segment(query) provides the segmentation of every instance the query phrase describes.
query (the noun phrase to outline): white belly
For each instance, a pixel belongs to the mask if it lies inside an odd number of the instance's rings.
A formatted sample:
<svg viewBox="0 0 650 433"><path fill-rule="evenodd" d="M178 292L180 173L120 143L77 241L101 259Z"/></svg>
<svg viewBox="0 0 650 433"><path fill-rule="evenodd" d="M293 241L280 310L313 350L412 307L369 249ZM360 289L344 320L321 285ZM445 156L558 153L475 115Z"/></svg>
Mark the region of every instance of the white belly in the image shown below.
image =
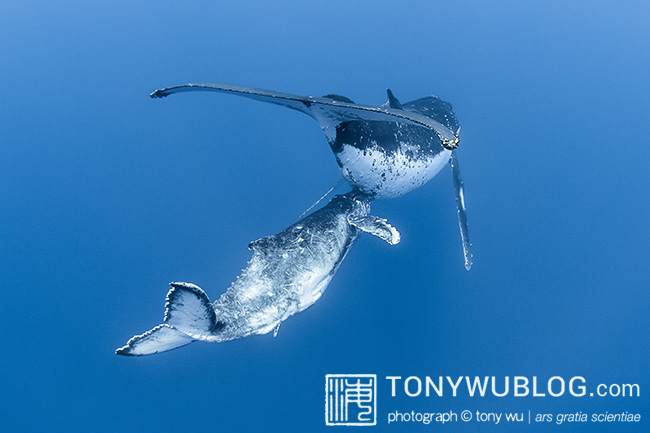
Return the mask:
<svg viewBox="0 0 650 433"><path fill-rule="evenodd" d="M352 186L368 194L373 195L375 199L391 198L403 195L425 184L444 168L451 156L451 151L446 149L437 154L423 154L416 148L403 143L396 151L388 152L378 146L374 146L366 149L361 149L348 145L343 145L341 151L336 155L342 175Z"/></svg>

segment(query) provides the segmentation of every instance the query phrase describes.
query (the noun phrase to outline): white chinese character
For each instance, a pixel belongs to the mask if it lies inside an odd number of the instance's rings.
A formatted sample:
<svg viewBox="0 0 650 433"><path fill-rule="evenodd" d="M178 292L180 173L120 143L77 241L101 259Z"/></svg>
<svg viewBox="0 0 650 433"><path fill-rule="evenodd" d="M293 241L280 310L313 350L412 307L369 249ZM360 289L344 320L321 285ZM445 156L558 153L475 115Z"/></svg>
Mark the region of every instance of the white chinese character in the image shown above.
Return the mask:
<svg viewBox="0 0 650 433"><path fill-rule="evenodd" d="M376 375L362 374L355 375L345 374L328 374L326 378L326 425L376 425Z"/></svg>

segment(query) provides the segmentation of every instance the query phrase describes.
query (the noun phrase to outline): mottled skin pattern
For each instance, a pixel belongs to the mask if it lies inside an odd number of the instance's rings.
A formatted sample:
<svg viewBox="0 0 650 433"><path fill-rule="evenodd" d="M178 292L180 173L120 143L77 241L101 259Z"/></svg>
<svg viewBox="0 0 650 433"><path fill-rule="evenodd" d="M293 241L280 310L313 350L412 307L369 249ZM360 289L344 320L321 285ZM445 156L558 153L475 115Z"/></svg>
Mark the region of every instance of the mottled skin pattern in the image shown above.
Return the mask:
<svg viewBox="0 0 650 433"><path fill-rule="evenodd" d="M182 282L172 283L166 299L164 322L148 331L130 339L125 346L117 349L116 354L131 356L147 355L180 347L195 341L222 342L277 330L281 322L311 306L319 299L361 231L370 233L393 245L400 242L400 234L383 219L368 214L370 199L358 191L354 190L346 194L335 196L325 207L302 219L281 232L252 242L248 247L253 250L253 255L246 268L226 292L216 302L211 303L206 293L196 285Z"/></svg>
<svg viewBox="0 0 650 433"><path fill-rule="evenodd" d="M259 239L248 246L255 252L247 267L227 291L213 304L217 319L226 325L213 337L213 341L225 341L256 334L268 333L290 316L306 309L319 299L347 253L358 237L359 230L348 222L350 217L368 215L369 203L366 197L356 192L334 197L327 206L306 217L279 233Z"/></svg>
<svg viewBox="0 0 650 433"><path fill-rule="evenodd" d="M361 230L379 237L393 246L400 241L400 234L383 219L368 215L370 200L400 196L425 184L450 161L452 171L466 270L472 266L462 179L454 151L459 143L458 134L460 127L450 104L432 96L401 104L388 89L388 101L380 106L360 105L343 96L331 94L322 97L300 96L242 86L206 83L181 85L154 91L150 97L161 98L174 93L192 91L212 91L237 95L286 107L310 115L319 123L331 147L343 176L354 189L349 194L334 197L328 205L279 233L250 243L254 255L240 276L218 300L212 304L203 289L189 283L171 283L163 323L142 334L135 336L115 352L121 355L136 356L156 353L180 347L197 340L219 342L277 330L281 322L312 305L319 299Z"/></svg>
<svg viewBox="0 0 650 433"><path fill-rule="evenodd" d="M442 170L451 157L451 150L444 145L439 135L435 131L406 123L368 120L354 120L336 124L335 134L328 139L342 175L351 186L363 192L374 199L393 198L407 193L425 184ZM422 114L435 120L454 133L458 133L460 126L450 105L436 97L427 97L401 105L389 90L389 103L400 110Z"/></svg>
<svg viewBox="0 0 650 433"><path fill-rule="evenodd" d="M330 142L342 175L351 186L363 192L374 199L394 198L405 194L425 184L445 167L452 153L444 147L437 136L430 131L422 128L405 124L382 122L350 122L339 125L335 141Z"/></svg>

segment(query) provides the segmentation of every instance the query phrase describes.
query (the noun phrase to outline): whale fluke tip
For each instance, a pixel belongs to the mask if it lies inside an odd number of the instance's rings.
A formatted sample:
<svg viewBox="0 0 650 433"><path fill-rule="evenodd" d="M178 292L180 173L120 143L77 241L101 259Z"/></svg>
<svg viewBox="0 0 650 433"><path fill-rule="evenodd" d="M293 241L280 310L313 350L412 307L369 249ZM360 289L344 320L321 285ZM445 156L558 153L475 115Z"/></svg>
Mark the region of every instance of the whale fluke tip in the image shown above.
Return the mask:
<svg viewBox="0 0 650 433"><path fill-rule="evenodd" d="M118 348L115 352L116 355L129 356L140 356L153 354L169 350L186 345L194 341L194 339L171 326L167 324L161 324L142 334L132 337L125 346Z"/></svg>
<svg viewBox="0 0 650 433"><path fill-rule="evenodd" d="M131 352L132 348L130 346L126 345L127 346L124 346L115 350L115 354L117 355L128 356L140 356Z"/></svg>
<svg viewBox="0 0 650 433"><path fill-rule="evenodd" d="M166 89L158 89L148 95L152 98L163 98L168 96L170 94L164 90Z"/></svg>

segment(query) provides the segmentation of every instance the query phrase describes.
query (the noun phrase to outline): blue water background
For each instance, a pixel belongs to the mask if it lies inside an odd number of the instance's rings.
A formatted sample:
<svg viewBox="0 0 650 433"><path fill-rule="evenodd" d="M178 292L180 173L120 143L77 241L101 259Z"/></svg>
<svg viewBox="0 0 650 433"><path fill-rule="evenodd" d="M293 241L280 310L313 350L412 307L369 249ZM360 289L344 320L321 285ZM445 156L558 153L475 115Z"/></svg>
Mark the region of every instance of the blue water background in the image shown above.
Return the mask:
<svg viewBox="0 0 650 433"><path fill-rule="evenodd" d="M640 412L644 422L635 426L551 425L526 427L538 431L648 431L650 345L648 272L650 163L650 31L647 1L449 2L416 1L240 2L9 2L0 12L0 276L2 299L0 310L0 431L13 432L191 431L195 432L332 431L323 423L324 375L330 373L376 373L379 378L379 425L372 431L478 431L476 424L386 426L387 410L455 411ZM352 250L324 295L312 308L286 321L275 339L270 334L218 345L199 343L161 355L132 359L116 356L113 350L161 321L169 281L195 282L216 300L249 260L248 242L286 227L341 177L318 124L303 114L245 99L209 93L182 94L158 101L147 97L153 89L190 82L223 82L316 96L336 92L363 104L383 104L387 86L404 102L434 93L452 103L462 125L460 156L476 264L468 274L463 267L450 170L405 197L373 203L373 213L387 219L402 232L402 242L394 248L366 234ZM584 376L590 383L639 383L641 398L390 397L386 375L451 376ZM500 424L480 431L524 431Z"/></svg>

